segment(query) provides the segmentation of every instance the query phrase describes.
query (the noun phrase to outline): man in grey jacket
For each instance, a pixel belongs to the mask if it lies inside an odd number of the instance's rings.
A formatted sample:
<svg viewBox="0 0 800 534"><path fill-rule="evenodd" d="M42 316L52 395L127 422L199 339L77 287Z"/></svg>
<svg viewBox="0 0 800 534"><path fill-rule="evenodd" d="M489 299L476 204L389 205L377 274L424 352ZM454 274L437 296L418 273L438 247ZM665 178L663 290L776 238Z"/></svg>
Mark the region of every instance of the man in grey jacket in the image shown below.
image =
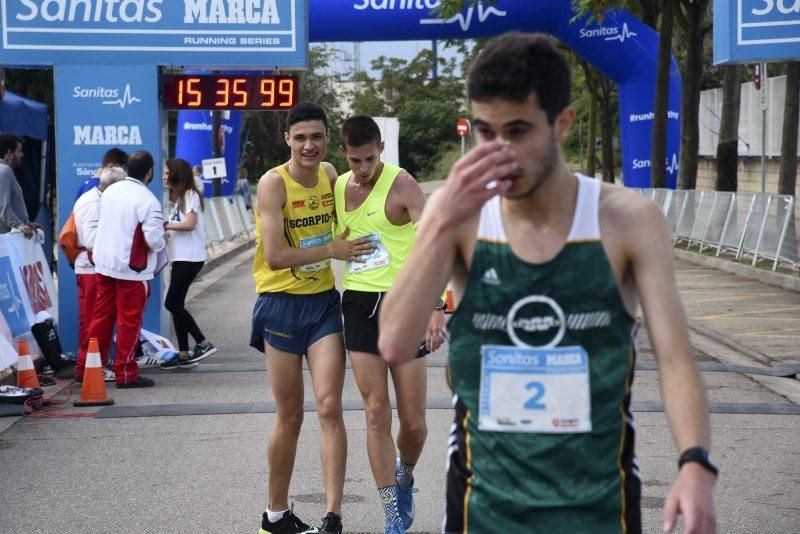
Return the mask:
<svg viewBox="0 0 800 534"><path fill-rule="evenodd" d="M42 227L38 224L31 222L25 204L21 188L13 171L20 166L23 158L22 139L14 134L4 133L0 135L0 234L8 233L14 229L20 230L27 238L31 238L36 230Z"/></svg>

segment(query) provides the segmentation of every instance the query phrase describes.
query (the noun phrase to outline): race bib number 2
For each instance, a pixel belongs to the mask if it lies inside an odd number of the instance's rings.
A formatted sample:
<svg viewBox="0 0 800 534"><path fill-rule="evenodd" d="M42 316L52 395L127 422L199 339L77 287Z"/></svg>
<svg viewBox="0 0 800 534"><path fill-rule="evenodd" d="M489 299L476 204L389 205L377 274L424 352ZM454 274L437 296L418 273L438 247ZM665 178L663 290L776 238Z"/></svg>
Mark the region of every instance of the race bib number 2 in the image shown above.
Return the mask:
<svg viewBox="0 0 800 534"><path fill-rule="evenodd" d="M385 246L380 240L380 233L374 232L363 237L370 237L376 248L373 253L368 256L361 256L361 262L348 262L348 266L349 272L355 274L384 267L390 264L390 257L388 251Z"/></svg>
<svg viewBox="0 0 800 534"><path fill-rule="evenodd" d="M548 433L573 433L590 432L592 428L588 353L580 346L541 349L489 345L481 347L482 363L479 409L479 428L486 431Z"/></svg>

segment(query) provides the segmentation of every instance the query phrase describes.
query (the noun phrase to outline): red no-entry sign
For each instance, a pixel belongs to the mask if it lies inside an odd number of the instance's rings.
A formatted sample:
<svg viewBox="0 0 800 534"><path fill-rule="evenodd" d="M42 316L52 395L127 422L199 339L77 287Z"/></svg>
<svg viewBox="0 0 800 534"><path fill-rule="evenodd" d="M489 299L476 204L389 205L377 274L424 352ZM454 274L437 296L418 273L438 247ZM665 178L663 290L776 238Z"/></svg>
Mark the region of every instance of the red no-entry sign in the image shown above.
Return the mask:
<svg viewBox="0 0 800 534"><path fill-rule="evenodd" d="M468 119L458 119L456 127L456 131L459 136L463 138L469 135L471 129L471 125Z"/></svg>

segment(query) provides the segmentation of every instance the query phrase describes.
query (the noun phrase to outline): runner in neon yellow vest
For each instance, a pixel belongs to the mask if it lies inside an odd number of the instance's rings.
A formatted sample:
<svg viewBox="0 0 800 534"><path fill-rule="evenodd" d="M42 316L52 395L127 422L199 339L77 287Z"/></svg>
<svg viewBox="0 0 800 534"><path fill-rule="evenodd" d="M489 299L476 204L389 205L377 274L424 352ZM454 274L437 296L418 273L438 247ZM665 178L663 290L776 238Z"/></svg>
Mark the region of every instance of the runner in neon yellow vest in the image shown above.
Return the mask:
<svg viewBox="0 0 800 534"><path fill-rule="evenodd" d="M377 319L383 295L391 288L400 269L407 259L415 237L415 228L424 204L424 195L414 178L403 169L380 160L384 145L378 125L370 117L356 116L348 119L342 126L341 143L350 171L339 176L334 187L338 234L348 229L351 237L369 237L376 246L375 251L360 262L347 262L344 273L342 304L345 328L345 344L350 356L354 375L364 401L367 420L367 451L386 516L385 534L403 534L413 521L413 469L422 451L427 432L425 420L426 400L426 355L441 345L440 331L444 325L443 306L431 313L425 343L414 348L417 359L412 363L390 370L395 388L400 425L396 451L391 432L392 417L388 391L387 366L379 356Z"/></svg>

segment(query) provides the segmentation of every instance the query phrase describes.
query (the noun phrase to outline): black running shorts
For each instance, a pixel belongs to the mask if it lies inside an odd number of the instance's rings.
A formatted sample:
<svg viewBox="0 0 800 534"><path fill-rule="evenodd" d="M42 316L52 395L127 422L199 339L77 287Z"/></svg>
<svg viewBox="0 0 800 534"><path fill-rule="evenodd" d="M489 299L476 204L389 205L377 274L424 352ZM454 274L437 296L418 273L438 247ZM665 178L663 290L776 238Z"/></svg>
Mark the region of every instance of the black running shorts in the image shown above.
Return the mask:
<svg viewBox="0 0 800 534"><path fill-rule="evenodd" d="M378 317L382 301L385 296L385 292L367 292L351 290L345 290L342 297L342 310L344 321L344 333L346 349L350 351L364 352L379 355L378 344ZM424 339L420 345L416 358L423 357L431 352L426 349Z"/></svg>

